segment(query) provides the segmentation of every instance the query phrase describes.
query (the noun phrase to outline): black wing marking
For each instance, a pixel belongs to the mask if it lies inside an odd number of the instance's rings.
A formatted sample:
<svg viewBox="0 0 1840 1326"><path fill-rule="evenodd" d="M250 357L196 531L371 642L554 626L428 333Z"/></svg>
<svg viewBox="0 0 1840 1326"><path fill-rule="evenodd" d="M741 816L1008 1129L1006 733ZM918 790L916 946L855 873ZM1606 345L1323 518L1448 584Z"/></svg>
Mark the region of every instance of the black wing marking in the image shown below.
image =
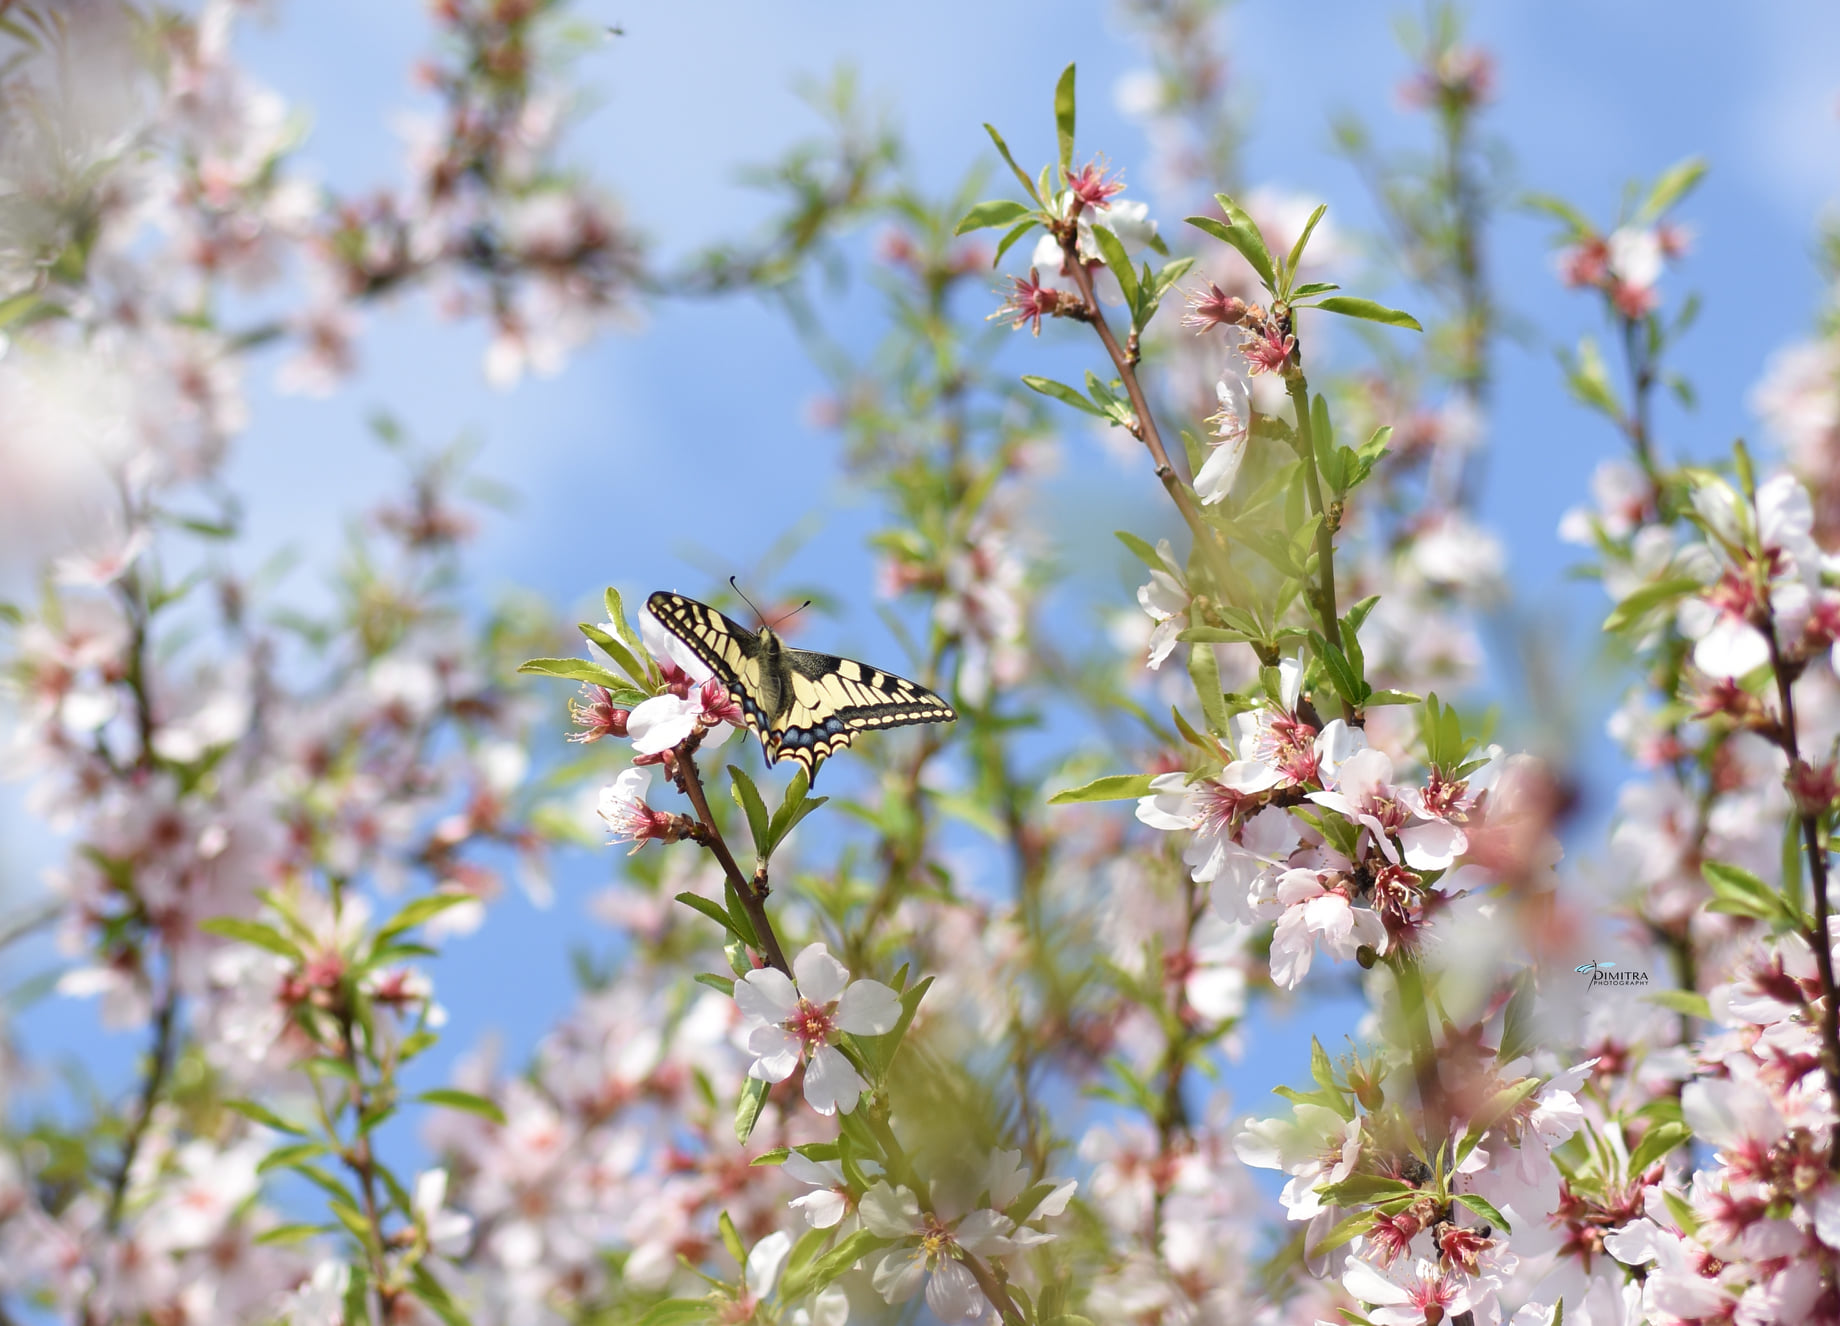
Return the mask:
<svg viewBox="0 0 1840 1326"><path fill-rule="evenodd" d="M804 767L812 783L823 760L847 745L861 732L919 723L953 721L957 713L943 699L914 682L854 660L802 650L786 650L785 656L792 682L791 702L771 726L767 752L773 760L794 759Z"/></svg>
<svg viewBox="0 0 1840 1326"><path fill-rule="evenodd" d="M742 709L751 729L766 747L768 719L759 702L761 645L757 634L705 604L671 592L661 591L653 593L646 602L649 610L669 632L688 646L714 673Z"/></svg>

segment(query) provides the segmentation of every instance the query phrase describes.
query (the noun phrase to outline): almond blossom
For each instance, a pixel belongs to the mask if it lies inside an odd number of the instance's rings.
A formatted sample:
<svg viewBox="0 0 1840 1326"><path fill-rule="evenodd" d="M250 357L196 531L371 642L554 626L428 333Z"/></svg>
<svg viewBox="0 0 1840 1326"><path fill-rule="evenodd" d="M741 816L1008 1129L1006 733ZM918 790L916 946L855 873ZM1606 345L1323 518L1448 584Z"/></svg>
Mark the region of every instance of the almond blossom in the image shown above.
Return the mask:
<svg viewBox="0 0 1840 1326"><path fill-rule="evenodd" d="M773 968L759 968L735 983L734 998L744 1019L736 1038L755 1057L748 1076L768 1082L784 1081L804 1062L804 1096L819 1114L849 1113L869 1086L846 1054L834 1044L839 1035L872 1036L892 1031L901 1014L900 996L877 980L850 980L847 969L820 942L807 946L794 960L792 978Z"/></svg>

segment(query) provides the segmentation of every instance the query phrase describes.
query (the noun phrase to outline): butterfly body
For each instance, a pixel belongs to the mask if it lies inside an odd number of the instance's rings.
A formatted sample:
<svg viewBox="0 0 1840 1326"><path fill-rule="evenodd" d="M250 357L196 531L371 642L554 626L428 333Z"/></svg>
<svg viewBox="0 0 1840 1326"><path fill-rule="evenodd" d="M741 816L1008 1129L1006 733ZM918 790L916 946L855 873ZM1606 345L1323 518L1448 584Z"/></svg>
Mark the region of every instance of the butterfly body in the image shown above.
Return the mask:
<svg viewBox="0 0 1840 1326"><path fill-rule="evenodd" d="M648 607L661 624L708 665L736 701L770 762L791 759L801 764L812 783L823 760L850 744L859 732L917 723L954 721L956 713L948 703L919 684L859 661L789 647L769 626L754 632L703 603L661 590L648 598Z"/></svg>

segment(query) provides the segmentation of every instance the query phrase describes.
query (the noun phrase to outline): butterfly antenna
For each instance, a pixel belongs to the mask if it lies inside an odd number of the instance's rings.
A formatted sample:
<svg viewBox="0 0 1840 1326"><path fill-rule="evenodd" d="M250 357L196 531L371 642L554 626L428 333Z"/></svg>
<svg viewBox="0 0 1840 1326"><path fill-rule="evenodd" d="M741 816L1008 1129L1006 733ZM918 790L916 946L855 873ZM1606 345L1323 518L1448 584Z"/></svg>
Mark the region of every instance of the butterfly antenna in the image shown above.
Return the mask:
<svg viewBox="0 0 1840 1326"><path fill-rule="evenodd" d="M731 575L729 582L731 586L754 613L757 621L765 623L764 615L748 596L740 590L736 577Z"/></svg>
<svg viewBox="0 0 1840 1326"><path fill-rule="evenodd" d="M779 620L773 624L776 629L785 622L788 621L806 608L812 606L813 600L807 599L804 603L786 613Z"/></svg>

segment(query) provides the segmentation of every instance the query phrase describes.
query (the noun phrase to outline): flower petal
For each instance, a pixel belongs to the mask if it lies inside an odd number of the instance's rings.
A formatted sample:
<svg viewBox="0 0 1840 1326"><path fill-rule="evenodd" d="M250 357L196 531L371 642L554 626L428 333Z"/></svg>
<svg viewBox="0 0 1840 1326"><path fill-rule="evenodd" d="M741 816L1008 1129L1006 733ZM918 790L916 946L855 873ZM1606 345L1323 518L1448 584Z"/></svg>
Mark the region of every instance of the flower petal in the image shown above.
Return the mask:
<svg viewBox="0 0 1840 1326"><path fill-rule="evenodd" d="M854 1035L881 1035L893 1030L901 1015L902 1009L899 997L893 989L877 981L865 979L853 982L844 990L834 1017L835 1024L844 1031Z"/></svg>
<svg viewBox="0 0 1840 1326"><path fill-rule="evenodd" d="M868 1085L843 1055L832 1046L819 1046L813 1054L804 1075L804 1093L808 1104L819 1113L828 1116L840 1110L849 1114Z"/></svg>
<svg viewBox="0 0 1840 1326"><path fill-rule="evenodd" d="M988 1306L969 1269L957 1261L948 1260L935 1267L927 1284L925 1296L927 1305L942 1322L949 1323L982 1316Z"/></svg>
<svg viewBox="0 0 1840 1326"><path fill-rule="evenodd" d="M800 994L815 1005L824 1006L838 999L848 983L849 975L844 965L831 955L824 943L814 943L806 947L794 960L793 972Z"/></svg>
<svg viewBox="0 0 1840 1326"><path fill-rule="evenodd" d="M785 974L774 968L761 968L749 973L734 986L734 995L737 1006L743 1016L762 1023L777 1024L789 1019L797 1008L798 994Z"/></svg>
<svg viewBox="0 0 1840 1326"><path fill-rule="evenodd" d="M911 1236L919 1231L921 1223L918 1201L913 1192L905 1187L895 1188L882 1179L870 1187L860 1200L859 1212L867 1229L877 1237L897 1239Z"/></svg>

